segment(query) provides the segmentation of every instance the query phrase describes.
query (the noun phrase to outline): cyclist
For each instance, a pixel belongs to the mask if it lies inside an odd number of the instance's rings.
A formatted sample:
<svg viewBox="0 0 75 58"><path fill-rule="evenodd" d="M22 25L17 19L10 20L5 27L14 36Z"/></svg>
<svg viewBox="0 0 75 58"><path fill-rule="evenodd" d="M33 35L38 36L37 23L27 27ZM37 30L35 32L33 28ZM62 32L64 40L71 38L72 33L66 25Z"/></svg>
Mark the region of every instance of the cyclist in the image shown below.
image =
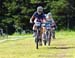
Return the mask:
<svg viewBox="0 0 75 58"><path fill-rule="evenodd" d="M37 28L35 24L37 22L38 22L42 23L46 21L46 19L45 15L43 11L43 7L42 6L38 6L37 9L36 13L35 11L34 13L30 19L30 23L34 23L33 28L33 32L34 36L36 36ZM42 27L40 25L41 30L42 32ZM40 40L42 41L41 37ZM40 37L42 35L41 33ZM44 28L44 27L43 26L43 28ZM42 46L42 43L41 44Z"/></svg>
<svg viewBox="0 0 75 58"><path fill-rule="evenodd" d="M56 26L55 22L52 17L52 14L50 13L48 13L46 19L47 17L47 22L50 22L51 27L50 25L51 31L51 35L53 38L54 40L55 38L55 30ZM47 26L47 28L48 28L48 27Z"/></svg>

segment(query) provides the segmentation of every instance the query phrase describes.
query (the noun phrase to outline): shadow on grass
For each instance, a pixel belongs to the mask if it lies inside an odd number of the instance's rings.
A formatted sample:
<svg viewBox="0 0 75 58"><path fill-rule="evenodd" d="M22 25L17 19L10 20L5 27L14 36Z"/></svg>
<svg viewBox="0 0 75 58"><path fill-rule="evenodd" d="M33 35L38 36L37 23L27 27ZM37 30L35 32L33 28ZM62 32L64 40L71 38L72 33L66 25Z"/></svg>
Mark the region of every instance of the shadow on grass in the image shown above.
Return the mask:
<svg viewBox="0 0 75 58"><path fill-rule="evenodd" d="M61 46L63 47L48 47L48 49L75 49L75 47L65 47Z"/></svg>

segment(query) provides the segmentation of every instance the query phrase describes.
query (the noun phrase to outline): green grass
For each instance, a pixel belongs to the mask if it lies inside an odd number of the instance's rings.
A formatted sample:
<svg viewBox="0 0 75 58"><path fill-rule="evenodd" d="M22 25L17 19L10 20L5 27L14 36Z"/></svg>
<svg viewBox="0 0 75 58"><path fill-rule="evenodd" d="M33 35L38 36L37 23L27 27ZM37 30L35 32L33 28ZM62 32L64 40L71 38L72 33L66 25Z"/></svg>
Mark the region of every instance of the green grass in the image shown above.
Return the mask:
<svg viewBox="0 0 75 58"><path fill-rule="evenodd" d="M24 36L26 36L29 38L25 38L18 40L13 41L9 40L2 43L0 43L0 58L75 58L75 32L71 31L72 32L66 31L60 31L62 32L57 32L56 34L56 38L57 39L53 40L52 39L51 46L43 46L41 47L40 45L38 51L35 47L35 45L33 37L31 37L32 35L31 34L29 35L30 34ZM15 36L17 35L12 35Z"/></svg>

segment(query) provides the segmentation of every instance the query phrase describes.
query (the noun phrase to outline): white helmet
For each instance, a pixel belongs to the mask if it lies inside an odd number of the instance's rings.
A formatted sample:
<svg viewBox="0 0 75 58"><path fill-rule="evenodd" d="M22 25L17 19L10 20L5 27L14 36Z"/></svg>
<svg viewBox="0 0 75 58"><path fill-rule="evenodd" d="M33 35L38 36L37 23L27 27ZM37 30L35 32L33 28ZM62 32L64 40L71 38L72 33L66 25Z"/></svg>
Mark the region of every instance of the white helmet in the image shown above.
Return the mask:
<svg viewBox="0 0 75 58"><path fill-rule="evenodd" d="M37 9L37 13L40 14L43 12L43 7L42 6L38 6Z"/></svg>
<svg viewBox="0 0 75 58"><path fill-rule="evenodd" d="M46 17L47 18L52 18L52 16L51 12L49 12Z"/></svg>
<svg viewBox="0 0 75 58"><path fill-rule="evenodd" d="M50 16L52 15L50 11L47 15Z"/></svg>

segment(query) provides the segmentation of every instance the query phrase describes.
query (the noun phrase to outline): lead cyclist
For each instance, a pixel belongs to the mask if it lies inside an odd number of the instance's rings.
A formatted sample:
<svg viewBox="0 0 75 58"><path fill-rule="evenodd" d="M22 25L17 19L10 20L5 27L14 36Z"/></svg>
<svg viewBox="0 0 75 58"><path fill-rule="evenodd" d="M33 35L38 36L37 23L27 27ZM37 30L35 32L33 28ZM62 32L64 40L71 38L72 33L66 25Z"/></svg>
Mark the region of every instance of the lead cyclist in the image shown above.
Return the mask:
<svg viewBox="0 0 75 58"><path fill-rule="evenodd" d="M46 22L46 18L44 12L43 11L43 7L42 6L38 6L37 9L37 11L35 11L30 19L30 23L34 23L33 27L33 31L34 37L35 37L37 33L35 32L37 32L37 28L35 24L37 22L43 23ZM41 36L42 36L42 32L44 32L42 30L46 28L41 26L40 28L41 28L40 32L41 30L40 35ZM42 37L40 37L40 45L42 45L42 38L41 40Z"/></svg>

